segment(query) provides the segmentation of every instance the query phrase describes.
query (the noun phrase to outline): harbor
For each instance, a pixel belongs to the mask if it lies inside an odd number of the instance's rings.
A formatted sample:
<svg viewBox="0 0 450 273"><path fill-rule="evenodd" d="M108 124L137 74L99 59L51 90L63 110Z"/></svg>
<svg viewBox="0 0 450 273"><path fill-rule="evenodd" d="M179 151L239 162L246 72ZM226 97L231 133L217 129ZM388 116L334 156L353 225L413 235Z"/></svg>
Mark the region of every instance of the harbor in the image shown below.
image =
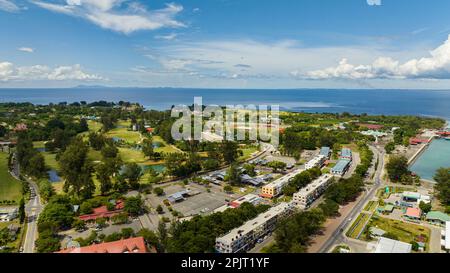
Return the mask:
<svg viewBox="0 0 450 273"><path fill-rule="evenodd" d="M435 183L433 177L437 169L444 167L450 167L450 135L449 124L447 123L446 127L442 130L438 132L425 132L428 137L428 142L424 143L422 147L409 159L408 163L410 167L410 170L420 176L422 180L427 181L425 182Z"/></svg>

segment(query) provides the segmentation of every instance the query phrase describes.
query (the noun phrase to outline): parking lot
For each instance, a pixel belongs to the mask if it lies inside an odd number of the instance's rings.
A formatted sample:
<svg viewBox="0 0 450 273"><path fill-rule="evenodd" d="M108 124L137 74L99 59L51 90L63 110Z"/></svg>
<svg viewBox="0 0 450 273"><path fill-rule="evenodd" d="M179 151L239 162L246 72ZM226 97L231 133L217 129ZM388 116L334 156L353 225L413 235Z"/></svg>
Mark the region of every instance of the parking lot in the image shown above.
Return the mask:
<svg viewBox="0 0 450 273"><path fill-rule="evenodd" d="M215 209L227 203L227 200L233 200L238 198L243 195L237 194L228 194L224 192L221 186L210 184L210 188L193 183L192 183L187 186L183 186L179 184L172 184L163 188L165 193L163 196L157 196L153 194L146 195L147 204L154 208L161 204L165 212L164 216L170 217L170 214L167 208L163 203L163 201L173 194L188 189L193 192L199 192L198 194L186 197L184 200L171 204L174 210L178 211L185 216L191 216L197 214L206 214L211 212ZM207 192L209 188L210 192Z"/></svg>

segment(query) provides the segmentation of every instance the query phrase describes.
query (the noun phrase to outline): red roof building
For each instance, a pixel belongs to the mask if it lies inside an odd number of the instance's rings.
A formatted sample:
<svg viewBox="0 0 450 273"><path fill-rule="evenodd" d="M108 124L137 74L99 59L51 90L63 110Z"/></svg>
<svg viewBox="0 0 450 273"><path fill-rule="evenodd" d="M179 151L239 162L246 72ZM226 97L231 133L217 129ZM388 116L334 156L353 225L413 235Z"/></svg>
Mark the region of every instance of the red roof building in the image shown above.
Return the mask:
<svg viewBox="0 0 450 273"><path fill-rule="evenodd" d="M149 252L147 248L143 237L136 237L134 238L124 239L122 240L111 242L96 244L84 247L76 248L75 247L71 248L64 249L55 253L147 253Z"/></svg>
<svg viewBox="0 0 450 273"><path fill-rule="evenodd" d="M429 143L430 141L429 139L419 138L411 138L409 142L411 146L412 145L416 145L425 143Z"/></svg>
<svg viewBox="0 0 450 273"><path fill-rule="evenodd" d="M443 137L450 136L450 131L441 131L443 132L438 132L437 134Z"/></svg>
<svg viewBox="0 0 450 273"><path fill-rule="evenodd" d="M407 208L405 215L407 218L416 220L420 220L421 214L421 210L418 208Z"/></svg>
<svg viewBox="0 0 450 273"><path fill-rule="evenodd" d="M109 218L122 212L124 207L124 201L120 200L116 202L116 204L115 209L111 211L108 211L107 206L103 206L93 209L93 213L79 216L79 219L86 221L95 220L99 218Z"/></svg>
<svg viewBox="0 0 450 273"><path fill-rule="evenodd" d="M146 128L146 131L149 133L153 133L154 129L155 128Z"/></svg>
<svg viewBox="0 0 450 273"><path fill-rule="evenodd" d="M26 131L28 129L26 124L22 123L18 124L16 124L16 128L15 126L14 131Z"/></svg>

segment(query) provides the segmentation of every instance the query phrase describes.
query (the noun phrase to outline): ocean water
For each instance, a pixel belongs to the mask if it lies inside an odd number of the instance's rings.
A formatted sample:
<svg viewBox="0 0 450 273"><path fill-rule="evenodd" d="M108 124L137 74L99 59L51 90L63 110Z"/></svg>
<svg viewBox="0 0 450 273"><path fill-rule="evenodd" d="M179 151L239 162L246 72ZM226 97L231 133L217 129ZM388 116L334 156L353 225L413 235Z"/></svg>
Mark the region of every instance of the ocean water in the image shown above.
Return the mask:
<svg viewBox="0 0 450 273"><path fill-rule="evenodd" d="M437 169L441 167L445 167L450 168L450 141L443 139L435 139L413 164L410 169L412 171L418 174L421 178L426 179L432 181L435 173Z"/></svg>
<svg viewBox="0 0 450 273"><path fill-rule="evenodd" d="M196 96L201 96L204 104L230 105L243 104L241 105L255 104L280 105L281 109L291 111L318 112L326 112L341 113L341 112L394 115L415 115L441 117L450 120L450 91L414 90L342 90L320 89L279 90L233 89L192 89L170 88L70 88L66 89L0 89L0 102L30 102L36 104L43 104L63 102L73 102L83 100L89 102L103 100L117 102L121 100L140 103L147 108L160 110L169 109L173 105L185 104L192 105Z"/></svg>

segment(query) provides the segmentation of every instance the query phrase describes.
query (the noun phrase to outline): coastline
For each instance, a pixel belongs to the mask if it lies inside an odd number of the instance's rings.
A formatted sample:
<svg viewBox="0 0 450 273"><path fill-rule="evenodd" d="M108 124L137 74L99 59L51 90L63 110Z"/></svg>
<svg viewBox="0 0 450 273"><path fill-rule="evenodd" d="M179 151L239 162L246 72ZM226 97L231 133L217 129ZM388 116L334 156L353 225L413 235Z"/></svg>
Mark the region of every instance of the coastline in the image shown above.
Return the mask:
<svg viewBox="0 0 450 273"><path fill-rule="evenodd" d="M414 164L420 157L423 153L427 151L428 147L429 148L433 141L439 138L437 135L434 135L429 138L429 142L427 143L416 152L408 161L408 168L411 168ZM423 178L419 179L423 182L428 183L434 184L437 182L436 181L428 179ZM449 130L450 128L450 121L446 120L446 122L442 130Z"/></svg>

